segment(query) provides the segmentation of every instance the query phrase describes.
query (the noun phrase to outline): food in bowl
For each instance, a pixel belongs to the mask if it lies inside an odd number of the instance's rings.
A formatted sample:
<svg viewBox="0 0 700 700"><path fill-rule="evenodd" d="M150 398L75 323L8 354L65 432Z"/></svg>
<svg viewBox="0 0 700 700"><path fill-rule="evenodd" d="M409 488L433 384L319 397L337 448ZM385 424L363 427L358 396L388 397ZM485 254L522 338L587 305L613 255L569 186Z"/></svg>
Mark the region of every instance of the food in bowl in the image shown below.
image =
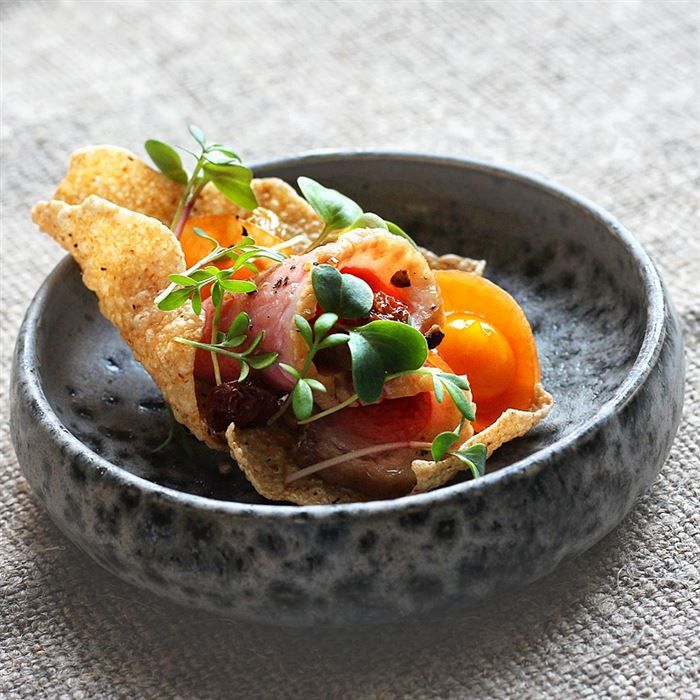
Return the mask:
<svg viewBox="0 0 700 700"><path fill-rule="evenodd" d="M162 142L146 142L159 173L122 148L100 146L77 151L52 200L35 205L33 220L71 253L81 267L85 284L97 294L102 313L112 321L161 390L176 419L210 447L229 451L257 491L266 498L300 504L349 502L410 495L443 486L464 470L475 479L484 474L486 458L499 446L527 432L549 412L553 400L541 385L536 345L525 315L511 295L483 277L484 263L453 255L439 256L420 248L399 226L363 209L353 200L308 178L298 179L302 197L288 184L275 178L256 180L231 149L206 142L200 129L190 127L199 149L192 175L187 175L177 152Z"/></svg>

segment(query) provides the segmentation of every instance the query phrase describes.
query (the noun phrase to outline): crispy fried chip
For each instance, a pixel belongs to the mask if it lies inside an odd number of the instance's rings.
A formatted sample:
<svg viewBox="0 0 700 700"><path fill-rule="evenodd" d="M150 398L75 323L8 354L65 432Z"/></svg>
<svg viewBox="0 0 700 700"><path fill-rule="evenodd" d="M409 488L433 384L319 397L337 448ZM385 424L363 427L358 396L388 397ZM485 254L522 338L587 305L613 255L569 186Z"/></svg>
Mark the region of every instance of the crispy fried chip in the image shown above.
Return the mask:
<svg viewBox="0 0 700 700"><path fill-rule="evenodd" d="M427 260L432 270L450 270L455 269L470 273L479 276L483 276L486 264L485 260L477 260L459 256L455 254L447 254L439 256L431 251L422 247L418 248Z"/></svg>
<svg viewBox="0 0 700 700"><path fill-rule="evenodd" d="M491 425L479 433L474 435L464 443L463 448L479 443L484 444L487 448L488 457L503 444L524 435L548 414L553 404L552 396L544 390L542 383L535 386L535 393L533 403L529 411L508 409ZM416 460L411 464L417 480L413 493L429 491L445 484L459 472L468 469L467 465L455 457L449 457L437 463L424 460Z"/></svg>
<svg viewBox="0 0 700 700"><path fill-rule="evenodd" d="M185 186L171 180L149 167L126 149L110 146L95 146L79 150L72 154L67 172L54 194L53 199L63 201L69 204L79 204L92 195L96 195L122 207L157 219L166 225L170 224ZM198 201L198 206L203 206L203 201Z"/></svg>
<svg viewBox="0 0 700 700"><path fill-rule="evenodd" d="M91 195L96 195L127 209L153 217L169 226L185 187L171 180L161 173L153 169L128 150L112 146L94 146L76 151L71 157L68 171L55 192L54 199L77 205ZM274 234L286 239L302 234L316 235L323 229L323 223L306 201L299 197L291 186L277 178L253 179L252 186L260 207L273 212L279 221ZM193 208L193 216L216 214L235 214L256 220L256 216L238 207L209 183L204 187ZM266 221L255 221L267 229Z"/></svg>
<svg viewBox="0 0 700 700"><path fill-rule="evenodd" d="M84 284L96 293L102 314L117 327L137 359L150 374L170 406L177 420L186 425L199 439L214 447L221 446L219 439L211 435L202 419L197 405L193 374L195 349L173 341L178 336L195 340L201 337L203 320L193 313L189 304L173 312L161 312L154 303L155 296L168 285L168 274L185 269L184 259L180 246L171 231L155 219L124 209L93 195L79 205L71 205L56 200L38 203L32 210L33 221L65 248L81 266Z"/></svg>
<svg viewBox="0 0 700 700"><path fill-rule="evenodd" d="M270 500L279 501L286 501L301 505L346 503L367 500L367 497L359 492L327 483L314 476L287 485L284 478L299 467L289 459L294 447L294 440L290 432L277 426L241 429L237 430L232 423L225 434L232 455L257 492Z"/></svg>
<svg viewBox="0 0 700 700"><path fill-rule="evenodd" d="M204 321L193 313L188 303L175 312L162 312L154 305L154 297L168 285L168 274L185 269L184 258L178 242L168 228L184 188L153 169L126 150L108 145L83 149L72 155L68 172L57 189L54 201L37 203L32 212L34 221L58 242L81 264L85 285L97 293L102 313L117 326L136 357L151 375L179 421L211 447L222 448L220 437L211 434L201 417L197 403L193 373L195 349L173 341L176 336L199 340ZM315 475L286 485L285 477L300 467L290 461L295 436L276 427L237 429L232 424L226 433L229 450L257 491L268 499L304 504L342 503L367 499L361 493L326 483ZM210 185L204 188L192 214L197 215L233 213L256 221L270 230L270 221L274 221L274 234L287 239L303 234L313 237L324 227L320 219L286 182L276 179L254 180L252 186L261 208L252 213L242 211ZM465 444L485 443L489 455L502 444L524 434L548 414L553 398L538 384L531 411L507 410L493 425L468 440ZM450 456L438 463L417 459L411 464L418 481L413 493L428 491L446 483L467 466ZM432 269L459 269L482 275L485 262L452 255L438 256L421 248Z"/></svg>
<svg viewBox="0 0 700 700"><path fill-rule="evenodd" d="M316 474L285 485L285 478L300 467L290 459L294 441L275 427L250 428L238 430L232 425L225 434L232 454L256 490L266 498L300 504L327 504L367 500L366 496L356 491L326 483ZM552 398L539 383L535 389L533 404L529 411L507 409L493 425L467 439L463 448L478 443L486 445L489 456L501 445L525 434L548 414L552 406ZM466 464L454 457L449 457L439 462L417 459L410 464L416 476L416 486L411 493L419 493L432 490L447 483L461 471L468 469Z"/></svg>

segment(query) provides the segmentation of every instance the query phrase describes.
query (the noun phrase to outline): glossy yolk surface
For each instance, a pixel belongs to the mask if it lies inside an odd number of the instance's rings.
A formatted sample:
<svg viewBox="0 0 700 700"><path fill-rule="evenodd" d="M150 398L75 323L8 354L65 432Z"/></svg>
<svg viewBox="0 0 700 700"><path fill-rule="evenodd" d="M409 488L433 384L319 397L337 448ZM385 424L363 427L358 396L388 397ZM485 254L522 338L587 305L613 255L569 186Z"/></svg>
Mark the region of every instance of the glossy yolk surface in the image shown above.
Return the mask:
<svg viewBox="0 0 700 700"><path fill-rule="evenodd" d="M216 240L225 248L239 243L245 235L249 236L259 245L266 247L276 246L284 241L250 222L244 222L234 215L210 215L205 216L192 217L186 222L179 240L184 253L187 268L190 268L211 252L213 244L195 233L194 228L199 228ZM251 271L244 268L236 272L233 278L238 279L245 279L254 275ZM255 264L260 271L274 263L265 259L255 260ZM213 264L222 269L231 265L229 259ZM208 298L210 291L208 287L202 294L203 298Z"/></svg>
<svg viewBox="0 0 700 700"><path fill-rule="evenodd" d="M458 372L468 374L472 391L483 400L492 398L504 392L512 382L516 367L515 356L505 336L491 324L473 315L455 312L448 315L446 323L445 336L440 346L440 351L455 367L459 367ZM464 354L467 347L469 352Z"/></svg>
<svg viewBox="0 0 700 700"><path fill-rule="evenodd" d="M505 291L486 279L461 271L436 271L436 278L441 290L446 317L445 336L437 351L455 372L467 374L478 413L473 428L478 432L494 422L508 408L527 410L531 407L535 386L541 377L534 338L525 314L514 299Z"/></svg>

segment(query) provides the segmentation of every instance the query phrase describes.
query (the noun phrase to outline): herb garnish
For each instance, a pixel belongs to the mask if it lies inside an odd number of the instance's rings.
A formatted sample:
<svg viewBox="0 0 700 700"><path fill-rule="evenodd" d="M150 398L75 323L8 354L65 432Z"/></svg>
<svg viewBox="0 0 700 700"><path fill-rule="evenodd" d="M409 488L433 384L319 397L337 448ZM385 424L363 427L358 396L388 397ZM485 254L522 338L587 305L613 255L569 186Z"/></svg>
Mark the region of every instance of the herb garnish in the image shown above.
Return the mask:
<svg viewBox="0 0 700 700"><path fill-rule="evenodd" d="M251 236L245 236L239 242L229 247L224 247L216 240L201 229L196 226L193 230L196 235L212 243L213 247L211 252L183 273L168 275L171 283L155 300L160 310L175 310L191 299L195 312L199 315L201 311L201 297L202 289L212 283L212 300L213 304L226 291L237 293L248 293L256 290L256 284L250 280L236 280L230 278L242 268L257 274L258 268L252 263L256 259L269 259L279 263L285 259L284 255L272 249L256 245ZM227 259L232 260L231 267L222 269L210 264Z"/></svg>
<svg viewBox="0 0 700 700"><path fill-rule="evenodd" d="M423 367L428 355L427 341L417 329L397 321L377 320L354 329L349 334L349 347L351 352L353 385L358 396L364 403L375 403L380 399L383 387L389 377L411 372Z"/></svg>
<svg viewBox="0 0 700 700"><path fill-rule="evenodd" d="M268 259L279 262L285 258L281 253L255 244L253 238L245 237L233 246L225 247L196 226L193 233L213 243L212 251L195 265L183 273L168 275L171 283L155 300L159 309L166 311L178 309L190 299L195 314L200 315L202 310L202 291L207 285L211 285L211 299L213 312L211 340L209 344L178 337L174 341L210 351L217 385L222 383L217 355L223 355L237 360L241 366L240 382L246 378L250 369L262 369L276 362L279 353L268 353L252 354L264 337L263 331L256 335L249 346L243 352L234 352L230 349L243 345L250 320L247 314L239 314L224 335L219 328L225 292L236 293L250 293L258 288L252 280L231 279L239 270L246 269L252 272L258 271L253 261L257 259ZM230 268L222 269L210 264L222 260L231 260Z"/></svg>
<svg viewBox="0 0 700 700"><path fill-rule="evenodd" d="M324 228L318 237L307 250L311 250L327 242L332 233L360 228L382 228L409 241L413 246L417 247L411 237L397 225L371 212L365 213L359 205L348 197L333 189L327 188L311 178L301 176L297 181L299 187L306 200L324 222Z"/></svg>
<svg viewBox="0 0 700 700"><path fill-rule="evenodd" d="M265 352L252 355L265 337L265 331L260 331L255 335L246 349L240 352L234 352L229 348L238 348L246 341L250 320L248 314L241 311L234 320L226 333L218 333L219 343L203 343L179 337L175 338L176 341L196 348L210 351L214 355L222 355L236 360L240 365L240 373L237 381L241 382L247 378L251 368L259 370L271 366L277 359L279 355L277 352ZM221 383L220 373L217 377L217 384ZM214 365L216 374L218 368L218 363Z"/></svg>
<svg viewBox="0 0 700 700"><path fill-rule="evenodd" d="M318 265L313 270L312 283L319 305L324 312L312 325L303 316L295 315L295 324L310 350L301 370L280 362L279 367L297 381L280 409L268 423L274 422L291 406L298 422L304 424L343 409L359 400L366 404L378 402L386 381L410 374L431 374L436 400L442 403L446 392L460 412L461 421L455 430L441 433L431 443L408 441L375 445L312 465L289 475L287 483L341 462L386 450L403 448L430 449L434 460L439 461L449 453L467 464L475 478L485 472L486 446L478 444L459 450L450 449L459 439L466 421L475 419L473 406L463 393L470 389L465 377L423 367L429 354L426 339L416 328L398 321L381 320L350 328L343 327L339 319L354 320L368 316L374 301L373 290L360 278L339 271L331 265ZM239 382L247 377L251 369L265 369L279 359L276 352L254 353L264 338L264 330L255 335L246 348L236 352L246 342L250 319L245 312L239 313L225 334L219 330L224 293L249 293L258 289L253 281L232 279L236 272L244 268L257 273L253 260L260 258L281 261L285 256L271 249L257 246L250 237L226 249L199 228L193 232L213 243L212 252L184 273L169 275L171 283L155 300L161 310L175 310L190 300L195 313L202 314L202 290L211 284L211 300L214 311L210 344L177 337L176 341L211 353L217 385L222 383L217 355L231 357L240 363ZM199 154L183 149L197 160L189 178L177 150L161 141L147 140L145 147L152 160L165 175L186 187L171 224L174 234L179 237L196 201L208 181L233 202L250 211L258 206L251 187L252 175L235 152L219 144L207 144L202 129L190 124L189 131L201 149ZM366 212L352 199L309 178L301 177L297 182L305 198L324 222L324 229L308 250L326 243L333 234L360 228L382 228L415 244L411 237L397 225L371 212ZM318 351L347 343L350 351L354 394L338 405L313 415L314 392L326 392L321 382L307 375ZM212 264L225 259L231 260L231 266L223 270Z"/></svg>
<svg viewBox="0 0 700 700"><path fill-rule="evenodd" d="M308 355L300 371L286 363L279 363L280 368L297 380L289 396L278 413L270 420L270 424L284 413L291 403L294 414L299 421L305 421L311 416L313 409L313 391L326 392L326 388L321 382L306 376L318 351L347 343L349 339L347 335L342 333L329 334L339 317L333 313L323 313L314 323L313 328L303 316L297 314L294 319L296 326L309 349Z"/></svg>
<svg viewBox="0 0 700 700"><path fill-rule="evenodd" d="M441 433L435 437L431 445L431 453L434 461L439 462L448 455L456 457L468 466L472 472L474 478L481 476L485 473L485 466L487 454L487 450L486 446L480 443L476 443L468 447L462 449L456 450L451 449L460 438L462 430L465 424L465 420L464 417L454 431L448 431Z"/></svg>
<svg viewBox="0 0 700 700"><path fill-rule="evenodd" d="M312 274L312 284L318 303L325 311L337 314L340 318L349 319L357 319L366 316L373 306L374 294L370 286L363 280L351 274L343 274L334 267L327 264L322 264L314 267Z"/></svg>
<svg viewBox="0 0 700 700"><path fill-rule="evenodd" d="M465 420L475 420L473 406L463 393L470 388L464 377L424 367L428 354L427 341L415 327L397 321L377 320L355 327L344 327L342 319L352 320L366 316L372 307L373 293L368 284L354 275L342 273L331 265L323 264L315 267L312 273L312 284L317 301L324 312L312 326L300 315L295 316L295 323L310 351L301 370L279 363L282 369L297 380L288 398L276 415L269 420L270 425L291 406L295 416L301 424L309 423L343 409L359 400L365 404L376 403L381 397L383 388L387 381L410 374L431 375L436 399L441 403L447 393ZM336 406L313 415L313 391L325 392L325 387L316 380L307 378L307 374L319 350L346 343L349 347L354 394ZM335 326L337 332L329 334Z"/></svg>
<svg viewBox="0 0 700 700"><path fill-rule="evenodd" d="M216 188L230 200L247 210L254 210L258 205L250 184L253 176L252 170L242 165L240 158L236 152L218 143L208 144L201 129L192 123L188 127L190 133L201 149L199 154L184 148L180 149L197 159L194 168L189 177L175 148L161 141L150 139L145 142L145 149L152 160L162 173L175 182L186 186L170 226L176 237L180 236L197 198L206 184L211 181Z"/></svg>

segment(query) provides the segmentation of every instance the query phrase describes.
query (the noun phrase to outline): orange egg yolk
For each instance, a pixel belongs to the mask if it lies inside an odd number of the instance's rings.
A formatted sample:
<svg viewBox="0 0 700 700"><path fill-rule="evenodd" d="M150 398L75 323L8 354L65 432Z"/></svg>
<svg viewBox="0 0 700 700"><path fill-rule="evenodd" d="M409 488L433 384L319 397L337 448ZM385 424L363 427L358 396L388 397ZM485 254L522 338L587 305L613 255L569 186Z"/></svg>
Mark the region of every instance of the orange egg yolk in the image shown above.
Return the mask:
<svg viewBox="0 0 700 700"><path fill-rule="evenodd" d="M484 399L500 395L512 382L515 371L515 358L507 339L498 329L489 323L472 315L464 313L452 313L447 316L444 338L439 348L440 353L455 373L468 375L473 393Z"/></svg>
<svg viewBox="0 0 700 700"><path fill-rule="evenodd" d="M443 330L445 336L436 351L452 368L454 372L467 374L476 408L475 432L479 432L493 423L507 409L529 410L532 404L535 388L541 377L534 337L528 321L519 305L506 291L484 278L458 270L445 270L434 273L441 291L446 320Z"/></svg>

